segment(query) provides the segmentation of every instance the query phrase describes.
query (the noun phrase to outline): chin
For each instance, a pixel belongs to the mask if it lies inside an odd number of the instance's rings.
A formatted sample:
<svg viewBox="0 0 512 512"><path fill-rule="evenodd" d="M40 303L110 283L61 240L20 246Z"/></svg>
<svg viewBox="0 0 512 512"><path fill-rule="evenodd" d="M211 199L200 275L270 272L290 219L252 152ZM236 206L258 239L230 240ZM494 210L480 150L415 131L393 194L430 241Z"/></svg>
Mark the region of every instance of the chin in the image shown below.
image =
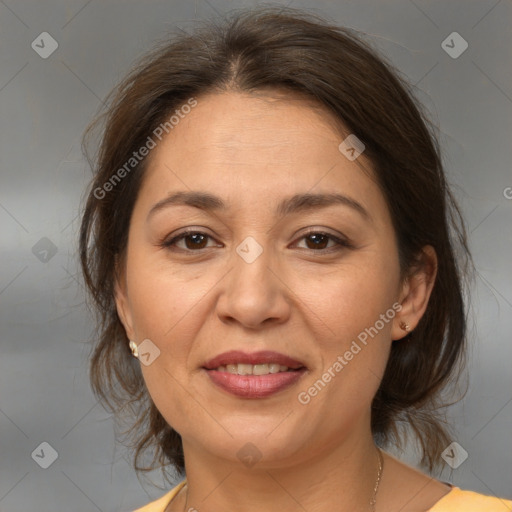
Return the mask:
<svg viewBox="0 0 512 512"><path fill-rule="evenodd" d="M310 446L306 439L299 440L293 437L297 434L290 430L284 430L278 434L273 431L282 419L272 422L272 427L259 429L247 424L243 426L238 423L236 427L225 426L229 432L238 433L232 438L227 434L217 441L211 437L204 439L204 446L210 453L231 462L239 462L248 467L258 464L259 468L281 467L288 461L291 465L301 447Z"/></svg>

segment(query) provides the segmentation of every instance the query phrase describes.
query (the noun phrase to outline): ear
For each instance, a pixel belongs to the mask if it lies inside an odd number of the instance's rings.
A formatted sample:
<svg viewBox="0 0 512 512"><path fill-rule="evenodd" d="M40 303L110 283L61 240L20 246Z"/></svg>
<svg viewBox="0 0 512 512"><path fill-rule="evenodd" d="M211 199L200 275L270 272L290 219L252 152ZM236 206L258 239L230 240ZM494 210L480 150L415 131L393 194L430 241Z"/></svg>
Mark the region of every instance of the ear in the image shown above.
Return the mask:
<svg viewBox="0 0 512 512"><path fill-rule="evenodd" d="M392 335L392 340L398 340L404 337L415 329L427 308L429 299L434 285L437 272L437 256L433 247L429 245L423 247L418 262L413 270L404 280L401 291L399 301L402 307L393 320ZM408 326L408 330L401 328L404 324Z"/></svg>
<svg viewBox="0 0 512 512"><path fill-rule="evenodd" d="M135 332L133 326L133 321L130 304L128 298L124 264L120 263L116 254L115 269L115 277L114 288L115 302L118 315L126 333L126 335L129 340L135 340Z"/></svg>

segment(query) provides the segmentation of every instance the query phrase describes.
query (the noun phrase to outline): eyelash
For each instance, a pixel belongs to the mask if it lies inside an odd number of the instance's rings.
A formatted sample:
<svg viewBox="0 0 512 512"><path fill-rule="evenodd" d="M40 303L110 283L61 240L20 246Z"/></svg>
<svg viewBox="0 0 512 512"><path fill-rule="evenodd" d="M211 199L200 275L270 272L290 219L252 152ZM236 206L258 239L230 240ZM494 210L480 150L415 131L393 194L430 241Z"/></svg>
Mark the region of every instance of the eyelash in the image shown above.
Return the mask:
<svg viewBox="0 0 512 512"><path fill-rule="evenodd" d="M351 249L355 247L352 244L346 240L337 237L327 232L315 230L311 230L302 235L299 240L306 238L312 235L319 235L327 237L336 243L338 247L332 247L324 249L302 249L312 253L322 253L324 254L339 251L343 249ZM159 244L163 248L170 250L176 250L172 248L175 243L193 235L204 235L212 240L213 237L203 232L195 230L187 230L169 240L165 240ZM197 252L199 253L204 250L210 248L204 248L196 250L178 248L178 250L186 252Z"/></svg>

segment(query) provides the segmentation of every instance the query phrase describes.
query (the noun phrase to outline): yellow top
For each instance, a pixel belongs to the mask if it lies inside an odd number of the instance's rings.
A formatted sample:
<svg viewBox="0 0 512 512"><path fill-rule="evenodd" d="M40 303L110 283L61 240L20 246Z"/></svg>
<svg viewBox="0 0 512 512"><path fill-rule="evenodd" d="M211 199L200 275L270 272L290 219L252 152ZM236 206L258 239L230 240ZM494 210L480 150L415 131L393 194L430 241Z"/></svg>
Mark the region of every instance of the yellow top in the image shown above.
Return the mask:
<svg viewBox="0 0 512 512"><path fill-rule="evenodd" d="M452 490L442 498L430 509L426 512L512 512L512 501L488 496L471 491L463 490L453 485ZM134 511L135 512L163 512L170 502L184 485L187 480L184 480L167 493L158 499Z"/></svg>

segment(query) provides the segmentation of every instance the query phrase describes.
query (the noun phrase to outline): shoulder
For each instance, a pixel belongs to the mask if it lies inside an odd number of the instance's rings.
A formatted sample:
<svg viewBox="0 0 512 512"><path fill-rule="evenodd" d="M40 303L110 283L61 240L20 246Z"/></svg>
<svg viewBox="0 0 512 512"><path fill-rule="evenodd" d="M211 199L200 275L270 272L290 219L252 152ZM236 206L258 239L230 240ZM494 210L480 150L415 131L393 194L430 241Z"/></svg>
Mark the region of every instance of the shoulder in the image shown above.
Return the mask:
<svg viewBox="0 0 512 512"><path fill-rule="evenodd" d="M464 490L452 484L440 481L412 467L388 453L384 453L385 461L382 481L379 491L381 502L387 505L389 510L400 510L404 512L415 512L419 511L440 512L512 512L512 501L485 495L469 490Z"/></svg>
<svg viewBox="0 0 512 512"><path fill-rule="evenodd" d="M172 489L164 495L158 499L149 503L144 506L133 511L134 512L164 512L166 508L169 503L177 494L180 490L185 484L187 480L184 480L177 485Z"/></svg>
<svg viewBox="0 0 512 512"><path fill-rule="evenodd" d="M457 487L455 487L436 503L428 512L456 512L460 511L467 512L512 512L512 502L511 500L494 497L467 490L463 490Z"/></svg>

